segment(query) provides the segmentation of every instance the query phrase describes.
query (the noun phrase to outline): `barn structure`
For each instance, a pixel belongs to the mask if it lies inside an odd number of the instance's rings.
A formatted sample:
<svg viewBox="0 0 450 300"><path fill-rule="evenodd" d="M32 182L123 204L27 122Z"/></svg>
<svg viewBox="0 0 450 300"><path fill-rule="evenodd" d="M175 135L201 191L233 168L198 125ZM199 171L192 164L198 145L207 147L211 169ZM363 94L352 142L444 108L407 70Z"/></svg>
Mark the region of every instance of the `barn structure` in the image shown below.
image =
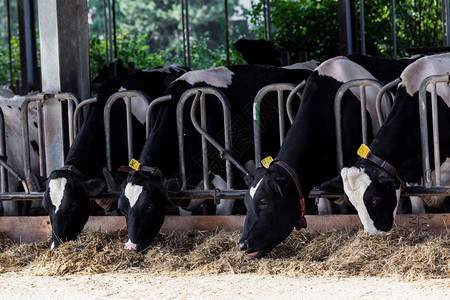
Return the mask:
<svg viewBox="0 0 450 300"><path fill-rule="evenodd" d="M87 0L46 0L42 1L18 0L19 9L22 79L17 94L25 95L31 90L39 89L41 93L33 100L42 103L42 124L43 132L42 141L45 151L44 156L45 166L41 168L41 175L46 176L53 170L63 166L65 154L70 146L71 134L67 128L70 121L62 107L74 97L80 101L90 98L88 15ZM29 218L13 217L0 217L0 231L6 231L15 239L24 242L39 240L48 235L50 231L48 218L43 217ZM214 217L168 218L162 230L170 231L177 230L202 229L213 230L217 228L241 229L243 225L243 216ZM357 34L355 8L355 0L338 0L341 50L342 56L356 52ZM450 214L442 215L400 216L397 223L412 226L417 229L433 232L445 232L444 224L450 224ZM310 227L321 230L349 226L359 226L357 216L309 216L308 221ZM125 227L124 219L120 217L111 217L105 222L103 217L91 218L86 230L114 230ZM189 50L189 20L188 16L189 0L181 0L183 12L184 44L184 54L185 64L189 66L190 57ZM450 50L449 25L450 13L449 0L442 0L443 14L444 41L441 50ZM41 199L42 193L12 193L2 190L1 198L8 201ZM106 35L112 42L114 38L114 12L115 0L105 0L110 10ZM270 1L266 0L264 18L266 26L265 34L267 40L271 40ZM40 69L37 64L34 11L38 13L40 46ZM364 34L364 1L360 1L360 27L361 52L365 53ZM441 195L449 195L450 189L439 188L428 192ZM243 197L246 191L235 191L230 197ZM113 41L107 52L110 58L114 58ZM408 193L420 195L429 191L415 189ZM392 18L395 19L395 0L392 0ZM317 191L315 196L336 196ZM218 190L210 192L207 197L217 197ZM396 30L394 25L392 31L395 37ZM220 197L227 197L225 191ZM225 15L228 21L228 10ZM229 47L228 38L225 44ZM228 7L227 0L223 4ZM224 27L228 30L228 24Z"/></svg>

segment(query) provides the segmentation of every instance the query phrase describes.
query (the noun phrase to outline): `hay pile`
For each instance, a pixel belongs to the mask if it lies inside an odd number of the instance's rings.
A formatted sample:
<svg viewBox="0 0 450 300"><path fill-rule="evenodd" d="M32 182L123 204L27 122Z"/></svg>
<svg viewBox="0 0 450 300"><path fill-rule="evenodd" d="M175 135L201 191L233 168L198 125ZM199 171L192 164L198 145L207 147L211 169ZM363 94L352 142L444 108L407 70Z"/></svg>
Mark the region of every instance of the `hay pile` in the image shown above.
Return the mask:
<svg viewBox="0 0 450 300"><path fill-rule="evenodd" d="M395 277L406 280L413 280L429 278L450 278L450 235L436 237L403 228L397 228L384 235L371 235L355 229L349 230L332 231L325 233L304 230L292 233L288 239L274 249L268 257L258 260L249 259L237 248L240 232L223 232L209 233L201 231L157 236L146 255L122 249L126 238L126 232L120 231L113 234L95 233L83 233L76 241L64 243L59 249L47 250L51 240L37 244L16 244L10 241L5 234L0 234L0 273L21 271L29 274L49 276L72 274L90 274L114 272L145 272L157 275L180 276L187 275L243 274L248 273L265 275L306 276L368 276Z"/></svg>

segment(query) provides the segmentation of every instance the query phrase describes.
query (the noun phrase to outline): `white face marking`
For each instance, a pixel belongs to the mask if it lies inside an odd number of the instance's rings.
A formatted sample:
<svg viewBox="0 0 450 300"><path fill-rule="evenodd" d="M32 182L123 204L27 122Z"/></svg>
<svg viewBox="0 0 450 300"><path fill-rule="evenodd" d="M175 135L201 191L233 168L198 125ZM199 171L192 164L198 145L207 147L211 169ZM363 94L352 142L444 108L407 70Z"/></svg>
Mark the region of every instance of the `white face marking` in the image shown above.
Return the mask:
<svg viewBox="0 0 450 300"><path fill-rule="evenodd" d="M450 69L450 53L445 53L441 54L433 55L423 57L406 67L401 76L402 81L398 86L404 86L408 94L412 96L419 90L421 82L427 77L433 75L442 75L447 74ZM446 84L441 83L436 85L437 89L437 93L446 103L450 108L450 87ZM428 84L427 91L431 91L431 85Z"/></svg>
<svg viewBox="0 0 450 300"><path fill-rule="evenodd" d="M128 183L125 188L125 195L128 199L130 204L130 208L131 208L135 205L138 200L141 193L143 189L143 186L131 184L132 183Z"/></svg>
<svg viewBox="0 0 450 300"><path fill-rule="evenodd" d="M226 88L231 84L234 73L225 67L216 68L212 69L191 71L180 76L177 80L183 80L192 85L199 82L204 82L209 85L216 87Z"/></svg>
<svg viewBox="0 0 450 300"><path fill-rule="evenodd" d="M348 197L350 201L357 211L362 224L363 224L365 231L374 234L379 232L374 225L373 221L370 217L367 209L364 203L363 198L364 194L371 182L370 177L363 171L365 170L354 167L349 168L343 168L341 171L341 176L343 180L344 190Z"/></svg>
<svg viewBox="0 0 450 300"><path fill-rule="evenodd" d="M254 198L254 196L261 183L263 179L261 177L260 181L253 187L250 187L249 192L251 197Z"/></svg>
<svg viewBox="0 0 450 300"><path fill-rule="evenodd" d="M63 177L55 179L51 179L49 183L49 192L50 200L55 207L55 213L58 211L61 205L65 189L67 183L67 179Z"/></svg>

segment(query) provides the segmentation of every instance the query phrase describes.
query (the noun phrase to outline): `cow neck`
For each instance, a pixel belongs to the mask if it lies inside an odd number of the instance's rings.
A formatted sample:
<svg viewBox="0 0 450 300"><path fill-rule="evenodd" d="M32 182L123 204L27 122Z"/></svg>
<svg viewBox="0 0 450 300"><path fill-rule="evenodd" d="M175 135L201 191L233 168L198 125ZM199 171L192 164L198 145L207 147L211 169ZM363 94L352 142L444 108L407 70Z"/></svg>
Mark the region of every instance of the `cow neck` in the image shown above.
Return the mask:
<svg viewBox="0 0 450 300"><path fill-rule="evenodd" d="M300 215L300 219L304 217L306 213L306 207L304 198L302 190L296 173L287 163L283 161L278 158L277 158L272 162L275 164L280 166L289 174L291 178L294 182L299 196L299 201L301 209Z"/></svg>
<svg viewBox="0 0 450 300"><path fill-rule="evenodd" d="M418 106L418 102L407 99L403 93L399 90L391 112L387 119L370 146L372 157L371 162L383 168L390 174L401 181L420 183L421 175L421 148Z"/></svg>
<svg viewBox="0 0 450 300"><path fill-rule="evenodd" d="M153 125L139 157L140 164L144 166L159 169L165 176L167 178L173 177L175 175L178 162L178 147L176 126L175 119L175 105L172 103L164 103L161 106L155 121Z"/></svg>
<svg viewBox="0 0 450 300"><path fill-rule="evenodd" d="M95 107L91 107L91 111L77 136L69 150L65 161L65 165L72 166L87 177L90 178L95 178L102 175L102 168L105 164L105 145L103 117L103 108L96 105Z"/></svg>

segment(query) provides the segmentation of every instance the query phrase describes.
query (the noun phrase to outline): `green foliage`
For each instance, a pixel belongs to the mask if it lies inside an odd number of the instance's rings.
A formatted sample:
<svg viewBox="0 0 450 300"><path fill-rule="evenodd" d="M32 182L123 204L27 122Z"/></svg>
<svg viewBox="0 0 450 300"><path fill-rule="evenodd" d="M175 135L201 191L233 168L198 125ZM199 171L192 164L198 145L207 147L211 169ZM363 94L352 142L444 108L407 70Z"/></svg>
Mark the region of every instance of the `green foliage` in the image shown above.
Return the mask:
<svg viewBox="0 0 450 300"><path fill-rule="evenodd" d="M339 54L339 38L338 25L337 0L301 0L297 1L273 0L271 2L272 39L277 49L290 52L292 62L298 61L298 57L299 51L306 51L308 58L313 58L317 60L323 60ZM245 12L255 26L258 38L264 38L263 9L263 5L260 0L257 4L252 2L252 10Z"/></svg>
<svg viewBox="0 0 450 300"><path fill-rule="evenodd" d="M5 44L0 44L0 84L6 84L10 83L11 75L10 71L9 56L9 47L7 43ZM20 79L20 49L19 42L17 38L13 37L11 40L11 45L12 81L14 83Z"/></svg>

